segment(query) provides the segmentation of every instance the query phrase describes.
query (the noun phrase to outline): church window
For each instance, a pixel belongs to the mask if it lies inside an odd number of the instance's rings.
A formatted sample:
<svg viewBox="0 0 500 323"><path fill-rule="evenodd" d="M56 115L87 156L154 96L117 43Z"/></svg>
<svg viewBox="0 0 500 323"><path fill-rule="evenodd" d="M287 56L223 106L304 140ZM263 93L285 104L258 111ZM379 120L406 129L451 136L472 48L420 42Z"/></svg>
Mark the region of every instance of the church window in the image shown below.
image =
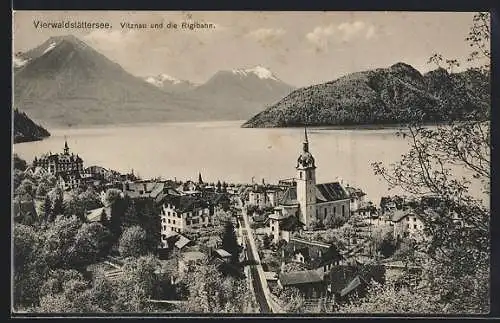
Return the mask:
<svg viewBox="0 0 500 323"><path fill-rule="evenodd" d="M300 179L304 178L302 176L302 172L299 172Z"/></svg>

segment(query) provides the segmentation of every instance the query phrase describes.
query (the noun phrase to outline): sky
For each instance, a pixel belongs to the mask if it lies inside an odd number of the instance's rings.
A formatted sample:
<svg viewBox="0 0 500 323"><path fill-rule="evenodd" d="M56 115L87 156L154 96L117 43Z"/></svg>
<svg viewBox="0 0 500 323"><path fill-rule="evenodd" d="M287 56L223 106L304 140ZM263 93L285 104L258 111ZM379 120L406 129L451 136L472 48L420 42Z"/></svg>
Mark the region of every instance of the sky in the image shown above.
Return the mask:
<svg viewBox="0 0 500 323"><path fill-rule="evenodd" d="M446 58L460 60L462 69L467 66L466 59L471 50L465 39L472 23L473 13L461 12L250 12L181 12L71 11L14 11L13 16L13 48L15 52L28 50L37 46L52 36L73 34L136 76L148 76L163 73L196 83L206 82L216 71L250 67L261 65L271 70L278 78L291 85L299 87L330 81L348 73L389 66L398 62L408 63L423 73L436 67L426 62L433 53L440 53ZM106 30L92 29L88 30L36 28L33 23L37 21L72 21L109 22L113 28ZM179 23L184 21L212 23L215 27L211 29L122 29L120 22L141 23Z"/></svg>

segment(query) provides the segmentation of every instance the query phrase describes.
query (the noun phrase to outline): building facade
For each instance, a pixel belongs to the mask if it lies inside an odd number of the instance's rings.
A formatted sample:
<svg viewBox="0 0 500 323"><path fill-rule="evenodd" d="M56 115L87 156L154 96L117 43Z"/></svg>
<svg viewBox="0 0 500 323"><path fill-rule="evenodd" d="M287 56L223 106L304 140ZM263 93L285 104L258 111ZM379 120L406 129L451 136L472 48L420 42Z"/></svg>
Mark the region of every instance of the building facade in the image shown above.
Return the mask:
<svg viewBox="0 0 500 323"><path fill-rule="evenodd" d="M83 173L83 162L82 158L69 152L70 151L67 142L65 142L64 151L63 153L55 154L50 154L52 153L42 155L40 158L35 158L32 164L35 167L42 167L49 173L57 176L59 173L70 172L74 172Z"/></svg>

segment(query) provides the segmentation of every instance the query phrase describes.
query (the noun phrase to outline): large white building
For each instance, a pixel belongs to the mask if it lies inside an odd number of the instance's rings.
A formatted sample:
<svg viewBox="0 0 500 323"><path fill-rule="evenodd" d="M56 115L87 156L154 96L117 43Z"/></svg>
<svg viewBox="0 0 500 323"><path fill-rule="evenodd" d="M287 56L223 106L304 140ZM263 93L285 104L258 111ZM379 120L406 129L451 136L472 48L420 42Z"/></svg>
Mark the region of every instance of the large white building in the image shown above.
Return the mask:
<svg viewBox="0 0 500 323"><path fill-rule="evenodd" d="M269 216L269 232L273 237L273 241L277 242L278 240L283 239L288 240L291 231L302 228L309 229L314 221L321 222L326 225L335 217L340 216L347 218L350 216L350 195L339 182L335 182L316 184L316 166L314 157L309 151L309 144L307 134L307 129L305 129L302 151L297 160L296 169L296 177L294 180L294 185L287 188L278 204L274 209L274 213ZM298 221L292 220L294 216Z"/></svg>

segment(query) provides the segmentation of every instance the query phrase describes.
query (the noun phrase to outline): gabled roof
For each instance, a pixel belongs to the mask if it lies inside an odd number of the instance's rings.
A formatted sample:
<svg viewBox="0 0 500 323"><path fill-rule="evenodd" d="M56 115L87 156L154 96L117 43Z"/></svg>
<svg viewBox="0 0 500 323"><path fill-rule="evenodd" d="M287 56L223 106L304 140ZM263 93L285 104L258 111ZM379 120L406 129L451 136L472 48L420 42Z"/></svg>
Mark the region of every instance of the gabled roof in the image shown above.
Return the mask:
<svg viewBox="0 0 500 323"><path fill-rule="evenodd" d="M312 267L317 268L333 261L337 261L343 258L335 246L326 244L321 242L302 240L304 239L291 238L289 243L285 247L286 251L291 255L294 255L300 253L304 256L304 260L307 265ZM295 251L292 250L295 246Z"/></svg>
<svg viewBox="0 0 500 323"><path fill-rule="evenodd" d="M100 207L102 208L98 208L88 211L86 217L89 222L95 222L100 221L101 215L103 211L105 212L108 219L110 218L111 212L110 208L108 207Z"/></svg>
<svg viewBox="0 0 500 323"><path fill-rule="evenodd" d="M330 183L316 184L317 191L316 195L317 199L317 203L329 202L347 199L349 199L347 192L343 188L339 182L334 182Z"/></svg>
<svg viewBox="0 0 500 323"><path fill-rule="evenodd" d="M297 197L297 192L296 187L290 187L286 189L282 197L279 202L280 205L296 205L298 204Z"/></svg>
<svg viewBox="0 0 500 323"><path fill-rule="evenodd" d="M303 284L323 282L323 275L316 270L309 270L307 271L300 271L284 273L279 273L279 280L282 286L289 286Z"/></svg>
<svg viewBox="0 0 500 323"><path fill-rule="evenodd" d="M216 249L215 251L220 257L224 258L231 257L231 254L225 250L223 249Z"/></svg>
<svg viewBox="0 0 500 323"><path fill-rule="evenodd" d="M57 175L61 178L66 182L70 181L71 179L71 177L73 177L78 180L79 179L81 179L81 176L79 172L77 171L71 171L69 172L61 172Z"/></svg>
<svg viewBox="0 0 500 323"><path fill-rule="evenodd" d="M360 189L349 186L346 186L345 188L350 197L361 197L366 195L367 194Z"/></svg>
<svg viewBox="0 0 500 323"><path fill-rule="evenodd" d="M353 280L351 280L347 286L343 289L342 290L340 294L342 298L343 297L348 294L355 290L359 287L366 284L366 283L360 276L356 276Z"/></svg>
<svg viewBox="0 0 500 323"><path fill-rule="evenodd" d="M195 208L202 207L208 207L208 203L205 201L197 197L186 195L180 196L169 196L165 198L164 203L168 203L172 204L175 208L177 212L181 212L181 213L193 211Z"/></svg>

